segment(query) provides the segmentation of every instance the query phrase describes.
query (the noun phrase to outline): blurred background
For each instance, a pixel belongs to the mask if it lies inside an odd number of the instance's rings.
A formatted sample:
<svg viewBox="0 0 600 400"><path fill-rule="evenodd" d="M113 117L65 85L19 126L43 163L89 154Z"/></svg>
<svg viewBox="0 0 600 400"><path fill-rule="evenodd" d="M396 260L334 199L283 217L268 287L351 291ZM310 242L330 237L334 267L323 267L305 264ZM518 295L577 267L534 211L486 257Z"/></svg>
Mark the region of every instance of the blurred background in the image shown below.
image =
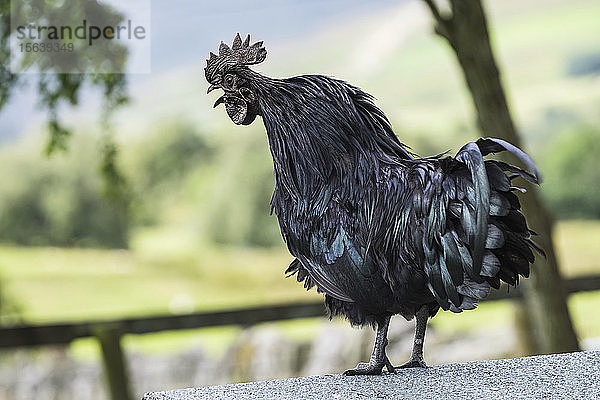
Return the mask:
<svg viewBox="0 0 600 400"><path fill-rule="evenodd" d="M374 95L402 141L424 156L458 148L479 135L469 94L450 48L433 32L433 17L422 1L276 0L212 2L180 0L173 2L151 2L151 74L126 74L128 101L112 111L109 129L103 118L103 91L90 82L81 85L76 106L61 103L55 111L71 134L66 149L47 156L49 116L34 75L19 80L0 112L0 323L3 327L202 312L321 299L282 274L291 259L281 240L275 218L268 214L274 178L265 132L260 120L248 127L234 127L222 109L212 109L216 94L207 96L203 70L208 51L216 51L221 40L230 43L237 31L265 41L268 59L255 69L274 78L314 72L344 79ZM562 273L567 278L600 272L600 2L593 0L485 1L492 42L513 117L526 147L546 178L540 192L556 219L554 239ZM125 336L122 341L135 397L152 390L344 371L369 355L373 331L353 329L342 321L311 318L241 327L220 327ZM106 399L99 345L94 338L83 338L66 345L0 351L0 397L4 399ZM511 300L482 303L477 311L457 314L441 312L431 321L424 353L429 364L523 355ZM569 296L571 315L582 349L600 349L600 290ZM409 355L413 325L396 317L391 329L389 354L394 363L402 363Z"/></svg>

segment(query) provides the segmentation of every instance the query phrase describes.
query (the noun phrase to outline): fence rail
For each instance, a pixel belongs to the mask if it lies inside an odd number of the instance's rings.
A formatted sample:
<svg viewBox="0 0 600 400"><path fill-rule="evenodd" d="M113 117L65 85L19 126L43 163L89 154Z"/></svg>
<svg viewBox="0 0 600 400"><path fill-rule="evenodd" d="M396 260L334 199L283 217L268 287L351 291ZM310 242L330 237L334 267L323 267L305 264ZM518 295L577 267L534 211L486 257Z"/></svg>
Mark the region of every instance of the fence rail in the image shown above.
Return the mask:
<svg viewBox="0 0 600 400"><path fill-rule="evenodd" d="M59 345L68 344L75 339L86 337L95 337L101 343L104 370L112 400L127 400L132 398L128 385L127 373L120 341L121 336L125 334L143 334L171 330L194 329L208 327L233 325L244 326L251 326L259 323L291 319L321 317L326 314L322 301L316 302L265 306L232 310L189 314L92 321L84 322L37 325L24 325L0 328L0 348L27 347L46 345ZM574 277L565 281L565 288L569 294L579 292L600 290L600 275ZM509 289L505 288L492 292L486 301L513 299L522 297L522 290L518 287Z"/></svg>
<svg viewBox="0 0 600 400"><path fill-rule="evenodd" d="M24 325L0 328L0 348L21 347L67 344L78 338L97 336L98 330L112 330L117 331L121 334L143 334L171 330L194 329L208 327L232 325L249 326L264 322L303 318L320 317L325 315L324 304L320 301L316 302L264 306L225 311L207 312L182 315L171 315L82 322L38 325ZM565 281L565 288L569 294L579 292L600 290L600 275L572 278ZM508 289L504 288L496 291L492 291L486 301L492 301L518 298L522 296L521 288L517 287Z"/></svg>
<svg viewBox="0 0 600 400"><path fill-rule="evenodd" d="M158 316L122 319L39 325L28 325L0 328L0 348L15 347L26 347L44 345L68 344L75 339L86 337L95 336L98 330L113 330L123 334L143 334L171 330L194 329L198 328L230 325L249 326L263 322L324 316L325 310L322 302L316 302L266 306L225 311L209 312L181 315Z"/></svg>

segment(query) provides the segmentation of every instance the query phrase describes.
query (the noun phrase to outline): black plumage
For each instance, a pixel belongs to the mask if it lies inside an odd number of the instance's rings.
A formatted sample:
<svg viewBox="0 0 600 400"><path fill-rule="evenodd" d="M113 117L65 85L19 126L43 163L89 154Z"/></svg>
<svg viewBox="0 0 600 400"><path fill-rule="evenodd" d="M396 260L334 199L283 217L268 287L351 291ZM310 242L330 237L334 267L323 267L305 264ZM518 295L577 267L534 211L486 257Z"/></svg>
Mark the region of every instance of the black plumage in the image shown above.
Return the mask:
<svg viewBox="0 0 600 400"><path fill-rule="evenodd" d="M221 88L225 93L214 106L224 102L229 117L237 124L250 124L258 114L263 118L273 159L276 183L271 202L272 211L277 215L282 236L294 260L286 271L309 289L313 287L325 294L325 304L331 315L343 315L354 325L374 324L379 328L371 361L348 371L349 375L380 373L384 365L393 370L385 353L387 326L392 315L399 314L408 319L418 316L413 357L404 367L423 366L422 345L427 318L435 315L439 308L456 312L471 309L502 281L514 286L522 275L527 277L534 258L532 249L540 250L531 239L531 233L522 214L513 178L520 177L538 184L539 174L532 160L518 148L500 139L486 138L465 144L454 157L443 155L419 158L399 141L383 112L375 106L372 96L343 81L319 75L306 75L283 79L269 78L251 70L248 65L263 61L266 55L262 42L251 45L248 37L243 44L238 34L231 48L222 43L218 55L212 54L207 62L206 77L212 89ZM508 151L520 158L530 172L498 160L483 159L489 154Z"/></svg>

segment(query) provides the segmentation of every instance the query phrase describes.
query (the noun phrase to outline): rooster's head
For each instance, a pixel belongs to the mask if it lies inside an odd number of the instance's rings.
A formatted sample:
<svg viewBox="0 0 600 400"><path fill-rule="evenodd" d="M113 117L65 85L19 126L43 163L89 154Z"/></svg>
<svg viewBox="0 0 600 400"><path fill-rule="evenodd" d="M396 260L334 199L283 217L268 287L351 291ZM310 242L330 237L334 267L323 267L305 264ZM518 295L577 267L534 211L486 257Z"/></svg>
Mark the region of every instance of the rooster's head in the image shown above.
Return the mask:
<svg viewBox="0 0 600 400"><path fill-rule="evenodd" d="M210 85L207 93L215 89L223 89L224 93L215 103L214 108L223 102L229 116L234 123L246 125L251 124L259 113L257 94L252 84L252 73L247 66L260 63L266 58L267 52L262 41L250 45L250 34L243 42L238 32L231 47L221 41L218 56L211 52L205 70L205 76Z"/></svg>

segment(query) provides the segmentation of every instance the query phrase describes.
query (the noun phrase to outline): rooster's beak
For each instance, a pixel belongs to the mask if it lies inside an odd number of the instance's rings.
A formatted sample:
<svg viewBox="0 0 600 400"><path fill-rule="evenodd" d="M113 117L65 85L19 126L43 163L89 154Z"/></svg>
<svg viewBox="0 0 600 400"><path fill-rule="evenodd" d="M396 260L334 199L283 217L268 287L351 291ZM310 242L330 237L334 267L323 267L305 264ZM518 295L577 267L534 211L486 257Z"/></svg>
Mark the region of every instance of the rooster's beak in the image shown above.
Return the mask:
<svg viewBox="0 0 600 400"><path fill-rule="evenodd" d="M211 84L208 89L207 91L207 95L208 94L212 91L219 88L219 86L214 84Z"/></svg>
<svg viewBox="0 0 600 400"><path fill-rule="evenodd" d="M214 104L213 107L214 108L221 104L225 102L225 95L224 95L220 97L219 97Z"/></svg>

